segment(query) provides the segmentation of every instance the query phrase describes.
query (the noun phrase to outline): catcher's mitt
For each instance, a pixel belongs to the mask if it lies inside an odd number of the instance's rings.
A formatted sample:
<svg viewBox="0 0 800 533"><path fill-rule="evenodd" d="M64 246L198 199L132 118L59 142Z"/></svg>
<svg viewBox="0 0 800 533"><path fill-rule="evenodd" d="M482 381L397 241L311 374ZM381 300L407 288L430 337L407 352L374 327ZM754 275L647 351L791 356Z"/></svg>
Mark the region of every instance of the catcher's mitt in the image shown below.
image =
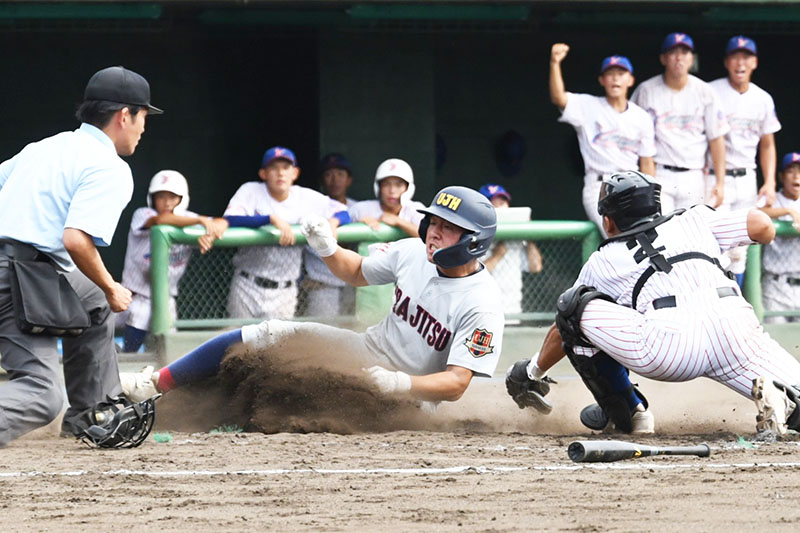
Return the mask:
<svg viewBox="0 0 800 533"><path fill-rule="evenodd" d="M517 362L510 367L507 373L505 382L508 393L519 407L521 409L528 407L532 407L541 413L548 414L552 411L552 404L543 397L550 392L550 384L558 383L547 376L539 379L530 379L527 373L527 367L531 359L525 359Z"/></svg>

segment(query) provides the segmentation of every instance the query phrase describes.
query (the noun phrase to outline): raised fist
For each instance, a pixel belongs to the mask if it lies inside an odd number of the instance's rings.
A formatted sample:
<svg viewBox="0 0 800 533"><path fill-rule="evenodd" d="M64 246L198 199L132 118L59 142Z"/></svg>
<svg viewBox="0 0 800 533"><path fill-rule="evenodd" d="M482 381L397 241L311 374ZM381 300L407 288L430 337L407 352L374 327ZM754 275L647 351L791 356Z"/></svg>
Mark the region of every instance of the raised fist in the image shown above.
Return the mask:
<svg viewBox="0 0 800 533"><path fill-rule="evenodd" d="M562 43L554 43L551 49L551 61L559 63L566 57L569 51L569 45Z"/></svg>

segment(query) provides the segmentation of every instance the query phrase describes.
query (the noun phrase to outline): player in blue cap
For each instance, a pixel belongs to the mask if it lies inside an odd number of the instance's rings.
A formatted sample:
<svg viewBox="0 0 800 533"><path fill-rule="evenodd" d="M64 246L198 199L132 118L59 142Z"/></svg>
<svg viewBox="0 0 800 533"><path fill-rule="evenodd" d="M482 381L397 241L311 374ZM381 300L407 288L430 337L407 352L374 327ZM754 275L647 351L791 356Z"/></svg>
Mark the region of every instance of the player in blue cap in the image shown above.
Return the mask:
<svg viewBox="0 0 800 533"><path fill-rule="evenodd" d="M628 58L618 55L606 57L602 62L598 81L605 91L605 97L566 92L561 68L561 64L569 51L569 45L557 42L551 48L550 71L550 94L552 103L557 106L562 113L559 121L568 123L576 129L580 151L584 162L585 172L582 199L587 216L602 230L602 221L597 212L597 200L603 177L619 171L637 169L648 174L654 173L653 158L655 154L653 120L638 106L629 102L627 97L628 91L634 84L633 67Z"/></svg>

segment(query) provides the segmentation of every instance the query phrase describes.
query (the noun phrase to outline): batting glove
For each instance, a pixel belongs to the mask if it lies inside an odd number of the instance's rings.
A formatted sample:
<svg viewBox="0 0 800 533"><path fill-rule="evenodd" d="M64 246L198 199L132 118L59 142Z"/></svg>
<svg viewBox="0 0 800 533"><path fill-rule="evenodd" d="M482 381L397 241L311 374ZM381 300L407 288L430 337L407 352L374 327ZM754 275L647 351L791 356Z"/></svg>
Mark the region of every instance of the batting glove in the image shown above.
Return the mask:
<svg viewBox="0 0 800 533"><path fill-rule="evenodd" d="M411 390L411 376L401 371L391 371L379 366L373 366L366 370L369 374L371 379L376 386L382 393L386 394L405 393Z"/></svg>
<svg viewBox="0 0 800 533"><path fill-rule="evenodd" d="M328 257L334 254L338 250L338 245L329 222L324 217L318 216L308 216L301 223L301 230L311 248L315 250L321 257Z"/></svg>

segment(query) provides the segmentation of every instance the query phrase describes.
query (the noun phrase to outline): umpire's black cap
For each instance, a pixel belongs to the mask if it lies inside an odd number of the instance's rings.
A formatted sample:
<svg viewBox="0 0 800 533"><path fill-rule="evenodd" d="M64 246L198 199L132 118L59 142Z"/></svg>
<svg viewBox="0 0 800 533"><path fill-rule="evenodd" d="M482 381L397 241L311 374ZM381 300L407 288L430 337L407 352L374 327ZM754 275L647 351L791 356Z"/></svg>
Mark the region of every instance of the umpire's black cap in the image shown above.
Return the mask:
<svg viewBox="0 0 800 533"><path fill-rule="evenodd" d="M120 66L114 66L100 70L93 75L88 82L84 94L84 101L97 100L139 106L147 108L149 114L163 114L162 110L150 104L150 88L146 79L137 73Z"/></svg>

